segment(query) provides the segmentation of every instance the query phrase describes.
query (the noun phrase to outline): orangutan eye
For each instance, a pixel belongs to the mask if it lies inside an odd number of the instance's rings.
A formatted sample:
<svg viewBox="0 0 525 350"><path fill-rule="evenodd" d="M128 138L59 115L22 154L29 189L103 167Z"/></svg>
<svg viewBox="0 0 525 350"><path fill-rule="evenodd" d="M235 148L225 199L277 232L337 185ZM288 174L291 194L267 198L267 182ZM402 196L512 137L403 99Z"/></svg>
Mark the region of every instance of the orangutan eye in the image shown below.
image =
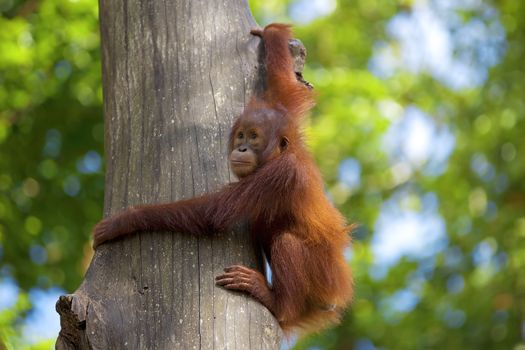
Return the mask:
<svg viewBox="0 0 525 350"><path fill-rule="evenodd" d="M244 136L243 132L239 132L238 134L238 138L242 139Z"/></svg>
<svg viewBox="0 0 525 350"><path fill-rule="evenodd" d="M257 137L257 133L253 132L250 134L251 139L256 139Z"/></svg>

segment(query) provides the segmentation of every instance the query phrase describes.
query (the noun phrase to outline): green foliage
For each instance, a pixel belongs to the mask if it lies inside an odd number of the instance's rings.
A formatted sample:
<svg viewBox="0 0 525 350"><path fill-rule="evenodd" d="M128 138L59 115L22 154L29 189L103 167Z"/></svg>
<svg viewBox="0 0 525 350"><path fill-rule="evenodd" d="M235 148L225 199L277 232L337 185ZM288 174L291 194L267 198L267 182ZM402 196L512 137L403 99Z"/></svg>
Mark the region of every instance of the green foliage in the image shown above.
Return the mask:
<svg viewBox="0 0 525 350"><path fill-rule="evenodd" d="M25 313L30 307L29 299L26 293L22 293L18 295L18 300L12 308L0 311L0 349L13 349L20 348L21 343L17 337L19 330L18 323L20 320L20 315Z"/></svg>
<svg viewBox="0 0 525 350"><path fill-rule="evenodd" d="M502 60L491 69L483 86L453 90L428 73L413 73L404 68L385 79L370 73L369 65L378 43L391 44L394 50L401 50L386 28L396 14L412 12L412 1L340 0L334 12L295 29L310 52L305 77L315 85L320 100L308 127L311 146L327 182L327 191L349 220L360 223L354 239L351 263L356 281L356 299L338 327L300 340L295 348L349 349L368 342L387 349L524 349L522 327L525 310L525 192L523 179L525 164L519 158L524 153L525 79L523 61L525 45L525 5L519 1L485 2L494 7L505 30L506 50ZM14 308L0 311L0 348L15 349L25 346L19 337L22 321L30 307L26 291L33 287L59 286L71 292L77 287L90 258L89 231L101 215L104 183L99 157L103 155L103 128L97 2L92 0L0 0L0 166L0 275L11 275L23 289ZM414 212L422 212L422 194L434 194L446 228L447 244L434 258L432 272L417 281L417 302L409 311L400 311L391 297L414 286L414 276L427 261L404 257L381 279L369 274L374 265L373 241L382 205L402 191L409 194L406 206ZM420 109L438 125L450 128L456 144L443 173L431 174L420 167L400 178L383 144L386 134L411 106ZM299 1L253 1L249 1L260 25L277 20L287 21L289 7ZM339 172L340 163L349 157L360 163L360 185L352 189L342 181ZM499 265L474 263L472 256L481 247L491 252L493 260L499 257ZM463 21L477 18L481 14L467 9L459 14ZM456 277L463 281L463 288L451 293L450 284ZM481 174L473 169L473 162L482 162L489 171ZM34 348L48 348L50 344L34 344Z"/></svg>
<svg viewBox="0 0 525 350"><path fill-rule="evenodd" d="M84 270L90 258L89 238L90 228L101 216L103 192L103 169L86 171L82 166L85 157L91 150L103 155L103 128L97 3L93 1L46 0L42 1L7 1L0 4L3 15L0 20L0 131L0 275L12 276L22 289L56 286L72 291L80 284ZM0 337L8 349L18 349L29 346L19 338L23 317L29 305L1 312ZM30 345L35 348L50 348L51 342ZM26 305L29 299L23 295Z"/></svg>
<svg viewBox="0 0 525 350"><path fill-rule="evenodd" d="M23 341L20 337L22 326L23 316L29 311L31 306L29 296L24 291L18 295L16 303L11 308L0 311L0 349L11 350L25 349L30 350L39 350L50 349L54 343L52 339L41 341L30 345Z"/></svg>
<svg viewBox="0 0 525 350"><path fill-rule="evenodd" d="M525 289L524 258L524 163L517 160L522 151L525 108L523 101L523 62L525 8L519 2L505 1L496 5L507 36L506 53L501 62L490 71L488 79L481 87L453 90L426 74L412 74L403 69L387 79L379 79L369 72L369 63L376 42L394 40L385 36L385 25L396 13L410 11L407 3L363 1L352 2L340 1L334 13L295 30L309 49L307 78L316 86L320 97L310 130L314 152L335 202L348 217L361 225L354 240L352 262L356 283L356 300L339 327L302 339L295 348L349 349L369 341L377 347L396 349L446 348L507 349L523 346L523 336L520 332L525 312L523 293ZM435 265L431 274L418 282L416 291L419 301L411 311L400 311L389 303L397 292L413 288L414 276L425 261L403 258L381 279L370 278L374 258L371 247L381 204L400 191L421 194L432 193L437 196L440 214L446 223L448 246L435 257ZM394 175L394 167L381 144L398 111L414 105L434 118L435 123L448 126L454 133L456 146L443 174L435 176L418 169L400 182ZM339 164L347 157L357 159L361 166L361 185L356 189L349 189L337 176ZM481 245L492 251L494 259L501 258L500 265L474 263L473 254ZM474 159L482 158L493 168L494 175L476 173L473 168ZM449 284L455 277L465 282L461 290L451 293ZM450 255L459 259L455 264L450 264ZM385 118L385 104L391 114Z"/></svg>
<svg viewBox="0 0 525 350"><path fill-rule="evenodd" d="M86 0L72 1L31 1L15 4L4 10L8 15L1 18L0 51L4 53L0 58L0 177L0 225L1 263L5 270L14 276L22 288L60 285L71 291L79 284L85 264L83 260L92 224L100 217L103 186L102 170L88 172L79 170L83 157L90 151L103 152L103 122L101 108L101 86L97 10L95 2Z"/></svg>

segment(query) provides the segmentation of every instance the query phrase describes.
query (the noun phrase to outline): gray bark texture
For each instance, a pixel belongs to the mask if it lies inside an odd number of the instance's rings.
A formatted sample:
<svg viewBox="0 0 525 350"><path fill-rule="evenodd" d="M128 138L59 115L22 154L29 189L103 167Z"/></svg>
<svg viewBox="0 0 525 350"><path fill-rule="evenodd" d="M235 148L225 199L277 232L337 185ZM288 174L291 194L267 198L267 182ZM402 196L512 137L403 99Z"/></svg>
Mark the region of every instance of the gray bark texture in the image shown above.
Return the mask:
<svg viewBox="0 0 525 350"><path fill-rule="evenodd" d="M261 86L259 39L250 35L249 30L256 25L246 1L230 0L100 0L100 11L102 43L106 162L105 216L111 215L131 206L175 201L213 191L234 179L229 172L227 158L227 137L234 117L240 114L257 87ZM268 310L244 294L230 292L215 286L214 279L227 265L238 264L262 268L259 251L252 243L245 229L241 225L224 234L211 238L199 238L179 233L141 233L100 246L96 251L83 283L73 294L60 297L57 305L62 327L56 343L58 349L278 349L281 338L280 327Z"/></svg>

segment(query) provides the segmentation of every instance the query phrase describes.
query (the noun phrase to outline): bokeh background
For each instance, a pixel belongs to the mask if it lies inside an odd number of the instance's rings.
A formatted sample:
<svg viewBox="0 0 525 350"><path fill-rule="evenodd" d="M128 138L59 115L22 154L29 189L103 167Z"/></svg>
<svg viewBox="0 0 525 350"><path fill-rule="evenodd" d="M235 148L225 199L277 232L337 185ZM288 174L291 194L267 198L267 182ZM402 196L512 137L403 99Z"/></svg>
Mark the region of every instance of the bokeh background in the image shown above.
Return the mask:
<svg viewBox="0 0 525 350"><path fill-rule="evenodd" d="M297 0L293 1L255 0L249 2L260 25L275 21L293 22L309 53L305 77L315 85L320 99L307 128L313 153L325 177L327 193L350 221L359 223L352 248L346 253L356 278L356 300L339 327L303 339L289 338L284 347L302 349L525 349L525 31L525 2L516 0ZM91 258L90 229L102 216L103 190L103 124L97 0L0 0L0 349L51 349L60 325L53 306L59 294L75 291Z"/></svg>

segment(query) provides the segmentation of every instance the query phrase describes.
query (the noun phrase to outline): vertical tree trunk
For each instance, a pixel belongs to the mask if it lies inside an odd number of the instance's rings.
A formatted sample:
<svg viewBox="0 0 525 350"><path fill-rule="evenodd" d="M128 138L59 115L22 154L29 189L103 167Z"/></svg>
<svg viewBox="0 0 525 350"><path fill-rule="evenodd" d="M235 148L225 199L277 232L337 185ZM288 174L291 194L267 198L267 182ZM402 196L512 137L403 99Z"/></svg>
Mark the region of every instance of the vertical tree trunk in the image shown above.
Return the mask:
<svg viewBox="0 0 525 350"><path fill-rule="evenodd" d="M227 137L233 118L241 112L256 85L258 38L250 36L249 31L255 24L246 1L228 0L152 0L120 1L100 0L100 9L103 61L103 79L106 128L106 172L105 216L133 205L175 201L215 190L231 180L227 162ZM226 291L214 286L214 278L226 266L237 263L261 268L257 250L241 227L219 238L198 238L176 233L144 233L103 245L96 252L82 285L74 294L61 297L57 303L62 328L56 344L58 349L278 349L282 332L275 320L265 308L245 295Z"/></svg>

